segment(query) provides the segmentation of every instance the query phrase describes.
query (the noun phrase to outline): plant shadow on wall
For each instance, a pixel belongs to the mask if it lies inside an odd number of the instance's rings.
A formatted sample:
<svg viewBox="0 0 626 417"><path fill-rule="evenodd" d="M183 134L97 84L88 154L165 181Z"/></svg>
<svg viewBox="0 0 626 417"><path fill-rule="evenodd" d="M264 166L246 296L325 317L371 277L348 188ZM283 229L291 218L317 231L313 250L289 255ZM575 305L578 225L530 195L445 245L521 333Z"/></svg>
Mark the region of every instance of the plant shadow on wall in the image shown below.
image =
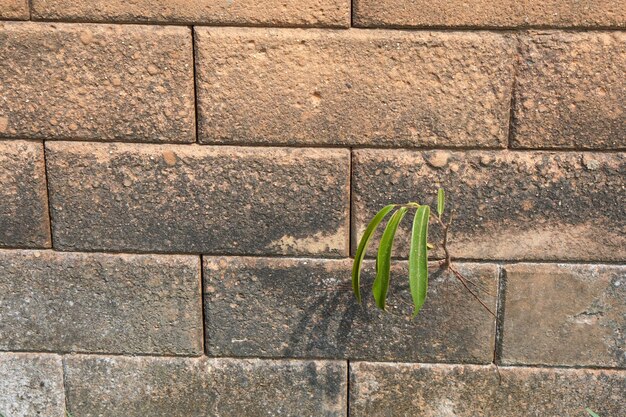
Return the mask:
<svg viewBox="0 0 626 417"><path fill-rule="evenodd" d="M294 275L294 271L285 272L283 277L274 272L272 278L267 280L268 290L279 300L298 298L302 301L298 308L299 312L292 315L297 324L290 327L289 336L281 353L287 357L300 354L316 356L336 356L365 359L397 360L398 356L437 361L457 357L467 358L471 361L483 361L487 359L478 350L491 349L497 282L495 269L485 266L454 265L448 249L448 235L453 215L445 216L445 195L442 189L438 193L436 215L429 206L413 202L402 204L390 204L379 211L369 223L360 241L352 265L352 282L337 278L343 276L347 265L339 260L332 263L338 266L336 270L325 269L311 260L307 269L319 271L308 276L301 288L277 284ZM414 216L408 262L392 263L392 248L396 231L403 218L414 210ZM429 275L428 251L435 248L428 241L429 222L442 229L442 243L438 246L444 256L443 260L430 263L438 268ZM375 263L365 259L365 255L378 227L387 218L389 218L381 238ZM434 303L424 306L430 279L431 291L438 296ZM429 321L414 319L423 307ZM458 291L458 287L450 285L455 279L468 291ZM408 275L408 280L392 280L391 275ZM372 292L373 298L360 295L363 287ZM464 321L451 329L450 322ZM377 309L369 308L373 300ZM467 318L467 307L473 311ZM476 300L468 300L468 293ZM350 297L351 290L357 298ZM386 297L393 291L394 297ZM472 308L473 304L483 307Z"/></svg>

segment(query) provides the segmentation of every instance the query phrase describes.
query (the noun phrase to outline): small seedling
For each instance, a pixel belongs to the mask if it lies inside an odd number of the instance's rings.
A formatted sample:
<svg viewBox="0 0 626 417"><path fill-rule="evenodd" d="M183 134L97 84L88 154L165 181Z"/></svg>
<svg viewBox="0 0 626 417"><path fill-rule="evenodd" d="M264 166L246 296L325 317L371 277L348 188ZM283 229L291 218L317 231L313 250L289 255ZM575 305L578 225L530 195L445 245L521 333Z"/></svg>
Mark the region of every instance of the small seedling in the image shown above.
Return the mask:
<svg viewBox="0 0 626 417"><path fill-rule="evenodd" d="M471 289L469 284L477 286L457 270L452 264L452 259L447 246L449 229L452 222L452 215L448 216L447 222L444 221L445 205L445 191L439 188L437 202L437 215L431 212L430 206L412 202L404 204L391 204L384 207L373 217L366 228L357 248L352 271L352 281L353 291L358 302L362 302L360 274L363 260L370 241L380 223L392 212L393 212L383 232L379 245L376 260L376 275L372 288L372 293L378 308L385 310L387 294L389 287L392 246L398 226L409 210L415 210L411 235L408 261L409 269L408 275L410 292L413 300L413 317L417 316L424 304L426 299L428 284L428 250L433 247L428 241L428 227L431 219L442 228L443 234L442 248L446 258L440 262L440 268L450 271L481 305L495 317L495 313L478 297L475 291Z"/></svg>
<svg viewBox="0 0 626 417"><path fill-rule="evenodd" d="M594 412L590 409L589 408L585 408L585 409L590 416L593 417L601 417L596 413Z"/></svg>

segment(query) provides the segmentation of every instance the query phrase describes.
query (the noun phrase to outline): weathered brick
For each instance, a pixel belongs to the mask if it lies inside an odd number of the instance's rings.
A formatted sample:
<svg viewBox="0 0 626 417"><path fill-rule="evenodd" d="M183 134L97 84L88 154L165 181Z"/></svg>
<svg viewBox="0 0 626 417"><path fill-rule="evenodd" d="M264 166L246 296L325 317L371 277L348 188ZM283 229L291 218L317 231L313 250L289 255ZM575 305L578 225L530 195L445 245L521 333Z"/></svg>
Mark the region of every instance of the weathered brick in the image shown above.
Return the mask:
<svg viewBox="0 0 626 417"><path fill-rule="evenodd" d="M186 23L224 25L310 26L327 27L350 27L350 0L239 0L235 1L205 0L163 0L156 2L152 0L139 0L130 2L121 0L33 0L33 18L38 19L51 19L58 20L77 19L82 21Z"/></svg>
<svg viewBox="0 0 626 417"><path fill-rule="evenodd" d="M249 359L165 358L143 357L103 357L78 355L66 358L68 404L73 414L82 417L95 417L104 415L132 417L169 417L174 416L197 417L211 416L218 417L243 416L345 416L347 396L346 366L344 362L334 361L304 361L294 360L284 361Z"/></svg>
<svg viewBox="0 0 626 417"><path fill-rule="evenodd" d="M0 350L28 350L66 352L96 352L142 354L200 354L202 350L202 318L199 258L190 256L124 255L65 253L46 251L1 250L0 256Z"/></svg>
<svg viewBox="0 0 626 417"><path fill-rule="evenodd" d="M466 417L485 416L492 417L501 416L514 417L543 416L547 417L584 416L586 406L601 416L626 416L626 386L624 382L626 372L621 371L570 369L552 369L499 367L500 378L493 367L470 365L442 365L356 362L350 364L350 414L355 417L368 416L390 417L403 416L439 417L444 416Z"/></svg>
<svg viewBox="0 0 626 417"><path fill-rule="evenodd" d="M517 80L515 103L513 146L520 148L601 148L605 149L626 148L626 84L623 79L626 72L626 32L594 32L588 33L534 32L522 38L522 53Z"/></svg>
<svg viewBox="0 0 626 417"><path fill-rule="evenodd" d="M0 247L36 247L45 248L50 246L50 231L43 147L42 143L23 141L0 141Z"/></svg>
<svg viewBox="0 0 626 417"><path fill-rule="evenodd" d="M393 146L479 146L502 147L507 141L511 92L513 81L514 40L507 35L491 33L450 33L434 32L286 30L243 28L196 28L199 130L200 142L211 143L329 144Z"/></svg>
<svg viewBox="0 0 626 417"><path fill-rule="evenodd" d="M346 255L348 245L350 156L348 150L182 146L169 145L99 144L71 142L46 142L55 247L64 249L169 252L256 254L317 254Z"/></svg>
<svg viewBox="0 0 626 417"><path fill-rule="evenodd" d="M626 258L626 209L620 191L626 187L626 155L622 153L607 153L487 151L454 152L450 151L401 151L359 150L354 152L353 208L356 236L360 238L369 219L386 204L413 201L435 205L437 186L443 186L447 192L448 207L456 212L450 234L450 251L454 257L478 259L531 260L622 260ZM403 223L396 237L399 255L407 255L410 218ZM433 243L440 243L440 228L433 224L430 231Z"/></svg>
<svg viewBox="0 0 626 417"><path fill-rule="evenodd" d="M0 353L0 415L8 417L28 417L39 416L60 417L64 415L65 405L61 357L55 355L22 353Z"/></svg>
<svg viewBox="0 0 626 417"><path fill-rule="evenodd" d="M0 19L27 20L30 16L28 0L0 0Z"/></svg>
<svg viewBox="0 0 626 417"><path fill-rule="evenodd" d="M0 23L0 80L0 137L50 139L86 139L120 141L191 142L195 141L195 130L192 37L189 28L153 26L22 23Z"/></svg>
<svg viewBox="0 0 626 417"><path fill-rule="evenodd" d="M390 293L388 314L376 309L369 289L373 279L373 264L369 263L364 276L364 306L359 306L352 293L350 280L351 260L332 260L204 257L206 337L207 353L218 356L290 357L313 357L385 360L489 363L493 356L495 326L493 318L449 275L432 271L428 298L423 310L416 319L411 320L411 298L408 290L406 262L393 268L393 285ZM463 264L458 266L470 279L492 294L497 292L498 271L496 265L478 264ZM495 310L495 298L478 291L483 299Z"/></svg>
<svg viewBox="0 0 626 417"><path fill-rule="evenodd" d="M507 265L506 291L502 359L505 364L523 364L581 366L626 367L626 268L622 266L554 264L526 264Z"/></svg>
<svg viewBox="0 0 626 417"><path fill-rule="evenodd" d="M483 27L488 28L541 27L549 26L558 27L626 27L626 14L622 0L442 0L354 0L354 25L362 27L463 27L470 28Z"/></svg>

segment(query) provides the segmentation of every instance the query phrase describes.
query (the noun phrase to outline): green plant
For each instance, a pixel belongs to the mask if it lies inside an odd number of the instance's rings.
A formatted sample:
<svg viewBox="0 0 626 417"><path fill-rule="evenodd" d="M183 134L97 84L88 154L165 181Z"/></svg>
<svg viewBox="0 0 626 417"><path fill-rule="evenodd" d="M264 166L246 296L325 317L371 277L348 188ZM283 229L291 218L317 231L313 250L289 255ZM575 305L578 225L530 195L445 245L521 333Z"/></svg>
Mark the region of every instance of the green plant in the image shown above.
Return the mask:
<svg viewBox="0 0 626 417"><path fill-rule="evenodd" d="M590 416L593 417L600 417L599 415L588 408L585 408L585 409Z"/></svg>
<svg viewBox="0 0 626 417"><path fill-rule="evenodd" d="M445 191L439 188L437 198L437 214L432 213L430 206L412 202L404 204L391 204L384 207L371 219L358 245L352 269L352 283L353 291L358 302L362 302L361 289L361 268L369 244L377 228L384 219L393 211L381 237L376 258L376 275L372 288L372 293L378 308L385 310L386 302L390 279L391 256L393 243L398 226L409 210L415 210L410 241L408 264L409 289L413 300L413 318L417 315L425 303L428 285L428 250L434 247L428 243L428 227L431 220L442 228L443 237L441 245L445 257L439 264L441 269L450 271L482 306L494 316L495 314L478 296L475 291L471 289L470 284L477 286L457 270L452 263L452 258L448 249L448 236L453 217L452 213L444 222L445 205Z"/></svg>

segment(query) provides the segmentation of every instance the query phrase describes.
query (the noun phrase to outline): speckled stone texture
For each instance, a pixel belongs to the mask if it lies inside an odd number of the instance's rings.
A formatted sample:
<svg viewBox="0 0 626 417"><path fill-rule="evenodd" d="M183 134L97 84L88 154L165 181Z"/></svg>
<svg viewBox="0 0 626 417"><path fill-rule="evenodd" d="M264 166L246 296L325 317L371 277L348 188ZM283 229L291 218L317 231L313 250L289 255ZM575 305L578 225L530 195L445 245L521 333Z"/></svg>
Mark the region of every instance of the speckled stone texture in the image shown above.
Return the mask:
<svg viewBox="0 0 626 417"><path fill-rule="evenodd" d="M574 366L626 367L626 267L610 265L534 264L525 263L506 266L506 286L502 359L505 364L520 364Z"/></svg>
<svg viewBox="0 0 626 417"><path fill-rule="evenodd" d="M191 142L195 140L194 94L192 36L189 28L158 26L21 23L0 23L0 101L0 137L50 139L85 139L118 141Z"/></svg>
<svg viewBox="0 0 626 417"><path fill-rule="evenodd" d="M47 142L46 146L55 247L72 250L97 250L204 253L319 255L347 255L349 228L349 194L350 156L348 150L183 146L169 145L101 144L70 142Z"/></svg>
<svg viewBox="0 0 626 417"><path fill-rule="evenodd" d="M513 81L514 40L507 35L491 33L449 33L437 32L282 30L242 28L196 28L199 135L202 143L334 144L390 146L477 146L502 147L507 141L511 92Z"/></svg>
<svg viewBox="0 0 626 417"><path fill-rule="evenodd" d="M0 0L0 19L25 20L29 19L30 16L28 0Z"/></svg>
<svg viewBox="0 0 626 417"><path fill-rule="evenodd" d="M287 26L347 27L350 23L350 0L159 0L135 0L131 2L120 0L33 0L33 18L38 19L97 21L189 23L220 25L254 25Z"/></svg>
<svg viewBox="0 0 626 417"><path fill-rule="evenodd" d="M470 151L466 152L358 150L354 152L353 191L354 238L360 238L369 219L386 204L413 201L435 205L437 187L442 186L447 190L448 209L456 211L450 237L450 250L454 257L478 259L527 260L596 260L619 261L626 258L626 211L621 192L626 186L626 158L624 153L594 153L512 152ZM407 255L410 221L406 220L396 236L398 255ZM440 243L440 229L432 224L430 231L433 243Z"/></svg>
<svg viewBox="0 0 626 417"><path fill-rule="evenodd" d="M571 27L626 27L626 12L622 0L354 0L354 25L362 27L423 27L506 28L536 26Z"/></svg>
<svg viewBox="0 0 626 417"><path fill-rule="evenodd" d="M586 406L602 416L626 416L626 387L624 383L626 372L604 370L518 368L499 367L500 381L494 367L466 365L441 365L355 362L350 364L350 416L355 417L369 416L384 417L474 417L478 416L493 417L521 417L536 416L549 417L584 416Z"/></svg>
<svg viewBox="0 0 626 417"><path fill-rule="evenodd" d="M61 357L56 355L21 353L0 353L0 414L6 417L64 417L65 403ZM5 338L4 334L0 331L0 337Z"/></svg>
<svg viewBox="0 0 626 417"><path fill-rule="evenodd" d="M626 149L626 84L623 77L626 72L626 32L583 32L569 33L548 31L544 32L532 32L529 36L521 37L521 57L517 80L513 126L513 147L528 148ZM622 8L625 15L626 8Z"/></svg>
<svg viewBox="0 0 626 417"><path fill-rule="evenodd" d="M0 141L0 247L45 248L50 247L50 228L48 210L43 144L39 142L17 141Z"/></svg>
<svg viewBox="0 0 626 417"><path fill-rule="evenodd" d="M279 361L252 359L184 359L139 357L135 358L84 356L79 355L66 358L65 364L69 408L74 415L82 417L114 416L137 417L170 417L174 416L197 417L267 416L318 417L345 417L347 396L346 363L337 361Z"/></svg>
<svg viewBox="0 0 626 417"><path fill-rule="evenodd" d="M200 265L198 257L185 256L88 254L45 251L0 251L0 350L13 350L147 354L202 354L202 321L200 289Z"/></svg>
<svg viewBox="0 0 626 417"><path fill-rule="evenodd" d="M351 259L335 260L204 257L206 337L207 353L217 356L289 357L316 357L383 360L489 363L493 357L495 321L463 288L450 274L443 274L432 268L428 299L419 317L411 320L412 302L409 294L406 262L393 268L388 313L381 312L374 307L371 291L373 264L368 262L363 278L364 306L359 306L353 296L350 283ZM497 293L498 269L494 264L459 264L458 268L471 280L493 295ZM478 289L481 298L495 311L495 298Z"/></svg>

